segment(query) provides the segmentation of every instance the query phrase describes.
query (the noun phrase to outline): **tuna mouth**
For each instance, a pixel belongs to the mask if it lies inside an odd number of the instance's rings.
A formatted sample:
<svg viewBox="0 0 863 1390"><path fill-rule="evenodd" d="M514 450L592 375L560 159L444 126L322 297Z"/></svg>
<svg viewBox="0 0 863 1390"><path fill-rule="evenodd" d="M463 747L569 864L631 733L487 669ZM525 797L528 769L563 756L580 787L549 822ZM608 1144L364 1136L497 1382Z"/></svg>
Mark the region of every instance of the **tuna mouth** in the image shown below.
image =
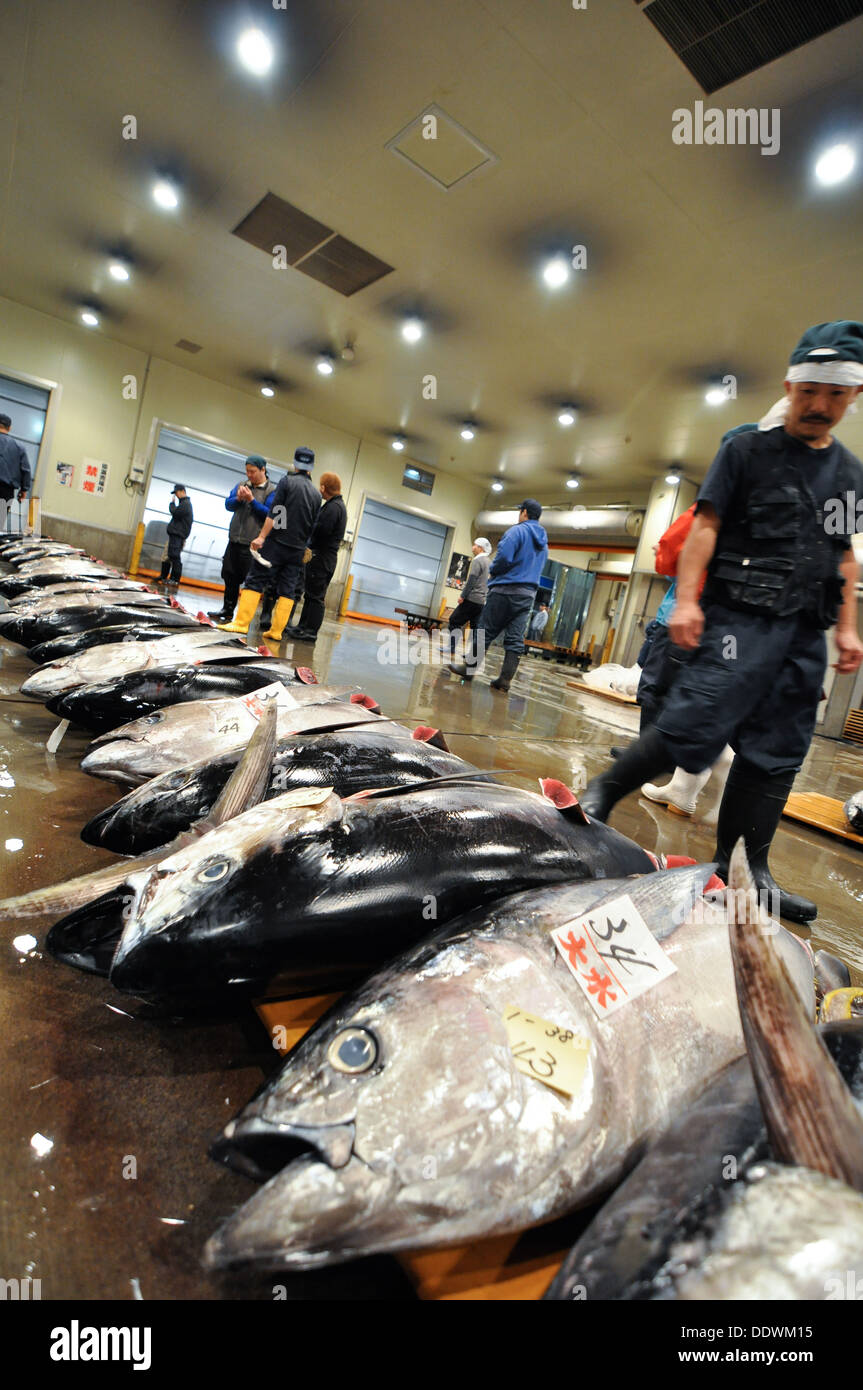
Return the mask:
<svg viewBox="0 0 863 1390"><path fill-rule="evenodd" d="M124 926L132 891L129 885L122 885L60 919L50 930L46 939L46 948L55 959L88 973L107 976Z"/></svg>
<svg viewBox="0 0 863 1390"><path fill-rule="evenodd" d="M275 1123L256 1116L232 1121L210 1148L210 1156L232 1170L257 1182L266 1182L299 1158L311 1157L334 1169L346 1167L352 1155L355 1132L354 1121L332 1125L310 1126Z"/></svg>

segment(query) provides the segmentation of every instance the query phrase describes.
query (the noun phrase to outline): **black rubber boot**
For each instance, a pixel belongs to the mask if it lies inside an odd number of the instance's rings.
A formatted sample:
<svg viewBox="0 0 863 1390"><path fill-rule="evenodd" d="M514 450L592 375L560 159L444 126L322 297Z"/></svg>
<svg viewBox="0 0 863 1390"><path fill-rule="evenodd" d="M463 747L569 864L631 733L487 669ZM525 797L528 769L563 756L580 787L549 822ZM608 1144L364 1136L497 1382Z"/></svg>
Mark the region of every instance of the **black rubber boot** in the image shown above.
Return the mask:
<svg viewBox="0 0 863 1390"><path fill-rule="evenodd" d="M496 680L490 682L490 688L505 692L509 691L511 682L519 665L520 655L511 651L506 651L500 673Z"/></svg>
<svg viewBox="0 0 863 1390"><path fill-rule="evenodd" d="M614 759L619 758L626 750L626 748L632 746L630 743L625 745L612 745L609 749L609 755Z"/></svg>
<svg viewBox="0 0 863 1390"><path fill-rule="evenodd" d="M208 611L208 617L217 621L229 621L233 614L233 610L228 611L223 608L222 610L214 611Z"/></svg>
<svg viewBox="0 0 863 1390"><path fill-rule="evenodd" d="M595 820L606 821L615 804L623 797L664 772L672 772L676 764L674 756L660 733L650 726L638 740L621 751L612 767L593 779L578 800L585 813Z"/></svg>
<svg viewBox="0 0 863 1390"><path fill-rule="evenodd" d="M779 895L761 899L769 912L773 912L778 901L779 915L797 923L811 922L817 915L817 904L803 897L786 892L774 880L768 866L768 854L785 804L797 773L766 774L737 755L731 766L718 815L716 857L719 876L727 881L730 855L739 838L743 838L752 875L759 894Z"/></svg>

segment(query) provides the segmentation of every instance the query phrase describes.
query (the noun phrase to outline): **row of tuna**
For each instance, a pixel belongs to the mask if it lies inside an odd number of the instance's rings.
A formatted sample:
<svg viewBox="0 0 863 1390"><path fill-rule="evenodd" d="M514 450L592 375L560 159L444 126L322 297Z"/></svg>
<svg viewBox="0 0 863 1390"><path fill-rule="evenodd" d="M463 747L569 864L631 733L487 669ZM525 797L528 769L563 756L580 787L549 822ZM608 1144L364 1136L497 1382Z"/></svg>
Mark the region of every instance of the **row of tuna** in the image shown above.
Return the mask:
<svg viewBox="0 0 863 1390"><path fill-rule="evenodd" d="M98 872L0 904L3 920L55 915L47 943L55 958L106 977L117 988L176 1009L252 997L346 990L212 1146L213 1156L262 1185L208 1243L208 1266L302 1269L371 1253L451 1244L530 1227L612 1195L585 1229L547 1298L823 1298L832 1272L851 1269L863 1236L862 1026L854 1020L813 1026L817 996L851 984L844 969L761 916L741 847L734 854L727 894L708 866L667 867L616 831L588 819L562 784L544 780L536 794L509 785L453 756L438 733L388 720L363 690L316 685L313 675L241 644L68 550L24 542L0 547L14 573L0 582L10 612L0 615L0 636L24 646L39 666L21 688L59 716L98 734L81 766L132 789L85 826L82 838L126 857Z"/></svg>

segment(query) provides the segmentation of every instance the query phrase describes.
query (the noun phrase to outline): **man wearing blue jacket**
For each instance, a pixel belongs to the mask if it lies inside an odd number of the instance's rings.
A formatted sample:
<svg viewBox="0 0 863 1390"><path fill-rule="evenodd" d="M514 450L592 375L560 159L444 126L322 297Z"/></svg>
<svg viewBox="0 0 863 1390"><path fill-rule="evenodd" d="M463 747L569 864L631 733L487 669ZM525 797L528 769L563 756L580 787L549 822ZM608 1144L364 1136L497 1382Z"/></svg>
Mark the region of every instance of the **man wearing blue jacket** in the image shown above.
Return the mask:
<svg viewBox="0 0 863 1390"><path fill-rule="evenodd" d="M263 523L267 519L276 487L269 481L265 458L252 454L245 460L246 483L236 483L225 502L225 509L232 514L228 544L223 557L221 574L225 585L223 608L219 611L210 612L210 616L222 622L232 618L237 602L240 588L253 561L249 548L251 542L258 534Z"/></svg>
<svg viewBox="0 0 863 1390"><path fill-rule="evenodd" d="M481 655L502 633L505 654L500 676L489 684L495 690L508 691L524 649L524 634L534 603L539 580L548 557L547 533L539 523L542 507L535 499L527 499L521 504L517 523L504 533L489 571L488 598L476 628L471 656L465 664L450 664L449 669L464 679L473 679L481 662Z"/></svg>

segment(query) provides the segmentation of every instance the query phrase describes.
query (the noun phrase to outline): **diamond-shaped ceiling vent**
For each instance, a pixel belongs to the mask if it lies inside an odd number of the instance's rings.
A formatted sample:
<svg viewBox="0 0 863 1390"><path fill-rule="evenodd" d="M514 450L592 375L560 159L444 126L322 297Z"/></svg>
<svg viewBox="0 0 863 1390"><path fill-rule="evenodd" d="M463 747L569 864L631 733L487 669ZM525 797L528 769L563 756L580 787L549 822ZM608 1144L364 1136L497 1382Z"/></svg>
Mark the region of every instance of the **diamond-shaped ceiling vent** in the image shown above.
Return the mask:
<svg viewBox="0 0 863 1390"><path fill-rule="evenodd" d="M435 183L438 187L448 191L475 173L498 162L497 156L438 106L430 105L385 146Z"/></svg>

